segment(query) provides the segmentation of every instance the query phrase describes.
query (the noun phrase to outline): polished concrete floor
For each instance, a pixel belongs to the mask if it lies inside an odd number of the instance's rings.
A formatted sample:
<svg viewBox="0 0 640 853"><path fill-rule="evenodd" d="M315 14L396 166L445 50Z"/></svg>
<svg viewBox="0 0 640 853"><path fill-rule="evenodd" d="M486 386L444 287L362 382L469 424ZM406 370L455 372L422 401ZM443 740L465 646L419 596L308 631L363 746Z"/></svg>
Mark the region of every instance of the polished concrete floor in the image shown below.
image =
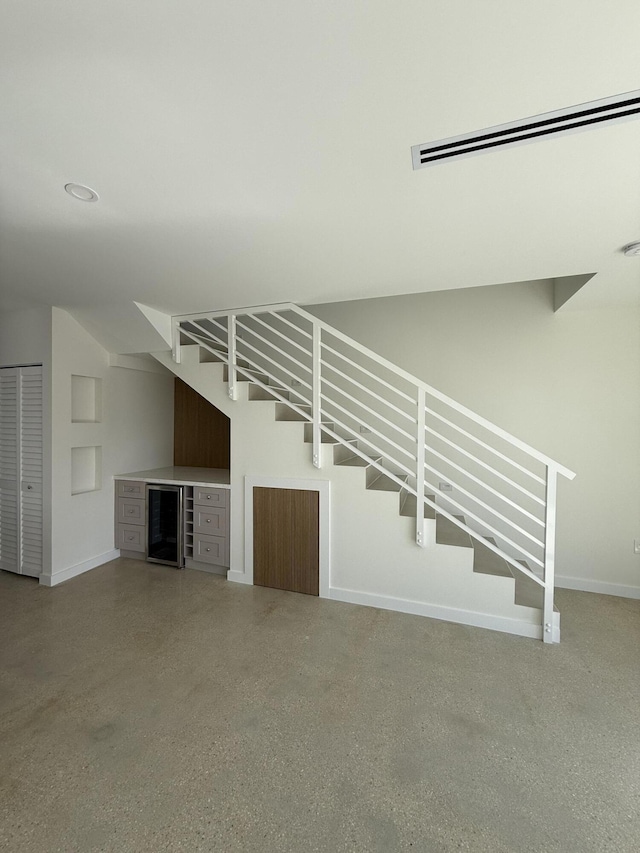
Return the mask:
<svg viewBox="0 0 640 853"><path fill-rule="evenodd" d="M558 646L406 615L228 583L219 577L120 559L53 589L0 571L0 849L6 853L192 851L377 851L620 852L640 850L640 602L560 590L563 642Z"/></svg>

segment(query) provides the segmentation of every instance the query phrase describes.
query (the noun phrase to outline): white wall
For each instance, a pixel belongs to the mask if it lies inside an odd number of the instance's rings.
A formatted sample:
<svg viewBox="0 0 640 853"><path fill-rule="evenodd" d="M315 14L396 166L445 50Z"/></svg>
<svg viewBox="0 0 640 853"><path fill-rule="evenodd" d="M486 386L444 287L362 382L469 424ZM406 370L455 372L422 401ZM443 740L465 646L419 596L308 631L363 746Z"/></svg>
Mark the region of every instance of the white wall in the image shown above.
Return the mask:
<svg viewBox="0 0 640 853"><path fill-rule="evenodd" d="M310 306L309 311L578 473L574 482L560 481L559 494L557 571L560 576L579 579L578 587L623 594L637 594L640 587L640 556L633 554L633 538L640 538L640 323L637 309L629 308L553 312L553 291L551 281L534 282Z"/></svg>
<svg viewBox="0 0 640 853"><path fill-rule="evenodd" d="M63 310L54 307L52 317L52 432L53 459L52 470L52 561L50 577L44 579L44 583L56 583L114 556L114 501L113 476L130 471L173 464L173 376L109 366L109 355L76 320ZM71 423L71 378L73 374L96 377L102 380L102 421L98 423ZM101 446L101 487L94 491L72 495L71 472L71 447Z"/></svg>
<svg viewBox="0 0 640 853"><path fill-rule="evenodd" d="M51 344L51 308L44 307L35 309L0 313L0 366L12 366L39 363L45 364L49 361Z"/></svg>

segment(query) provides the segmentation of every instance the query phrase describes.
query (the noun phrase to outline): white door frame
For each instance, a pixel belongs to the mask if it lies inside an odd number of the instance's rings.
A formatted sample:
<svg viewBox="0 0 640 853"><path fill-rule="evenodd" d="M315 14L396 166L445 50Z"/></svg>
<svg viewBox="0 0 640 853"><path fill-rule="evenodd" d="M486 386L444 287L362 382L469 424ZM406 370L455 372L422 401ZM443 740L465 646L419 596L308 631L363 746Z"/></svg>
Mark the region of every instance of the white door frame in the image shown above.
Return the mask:
<svg viewBox="0 0 640 853"><path fill-rule="evenodd" d="M253 491L254 487L317 491L319 495L319 597L329 598L330 580L330 480L286 478L246 475L244 485L245 512L244 517L245 525L244 546L244 583L253 584Z"/></svg>

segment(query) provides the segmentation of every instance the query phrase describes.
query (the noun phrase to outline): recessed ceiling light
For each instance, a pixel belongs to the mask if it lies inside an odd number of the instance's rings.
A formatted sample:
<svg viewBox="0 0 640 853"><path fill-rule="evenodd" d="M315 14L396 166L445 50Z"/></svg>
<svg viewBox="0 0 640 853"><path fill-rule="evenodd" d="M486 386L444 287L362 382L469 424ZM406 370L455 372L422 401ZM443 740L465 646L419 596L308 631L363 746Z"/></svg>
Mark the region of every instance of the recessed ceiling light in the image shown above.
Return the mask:
<svg viewBox="0 0 640 853"><path fill-rule="evenodd" d="M97 202L99 199L98 193L86 186L75 183L69 183L65 185L65 191L73 197L79 200L87 202Z"/></svg>
<svg viewBox="0 0 640 853"><path fill-rule="evenodd" d="M627 256L640 256L640 241L636 241L628 244L622 248L623 253Z"/></svg>

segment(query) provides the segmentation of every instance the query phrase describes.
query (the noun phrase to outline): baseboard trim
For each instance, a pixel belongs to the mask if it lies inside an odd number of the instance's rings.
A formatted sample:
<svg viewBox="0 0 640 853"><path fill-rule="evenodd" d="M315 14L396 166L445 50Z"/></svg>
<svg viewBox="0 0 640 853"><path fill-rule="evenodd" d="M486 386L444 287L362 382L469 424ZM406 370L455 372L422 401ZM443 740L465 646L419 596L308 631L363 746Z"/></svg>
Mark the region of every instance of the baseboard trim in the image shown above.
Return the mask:
<svg viewBox="0 0 640 853"><path fill-rule="evenodd" d="M230 581L247 585L253 585L252 579L250 579L244 571L232 570L230 569L227 573L226 578Z"/></svg>
<svg viewBox="0 0 640 853"><path fill-rule="evenodd" d="M118 558L120 555L120 549L113 549L97 556L49 575L40 575L40 584L45 586L52 587L57 585L99 566Z"/></svg>
<svg viewBox="0 0 640 853"><path fill-rule="evenodd" d="M542 639L542 626L526 620L500 616L421 602L374 594L353 590L331 587L329 591L329 598L338 601L396 611L474 627L478 627L535 639ZM559 624L554 631L554 641L559 643L560 633Z"/></svg>
<svg viewBox="0 0 640 853"><path fill-rule="evenodd" d="M557 588L561 588L615 596L634 599L640 599L640 586L635 586L604 582L596 580L564 576L556 576L555 583Z"/></svg>

